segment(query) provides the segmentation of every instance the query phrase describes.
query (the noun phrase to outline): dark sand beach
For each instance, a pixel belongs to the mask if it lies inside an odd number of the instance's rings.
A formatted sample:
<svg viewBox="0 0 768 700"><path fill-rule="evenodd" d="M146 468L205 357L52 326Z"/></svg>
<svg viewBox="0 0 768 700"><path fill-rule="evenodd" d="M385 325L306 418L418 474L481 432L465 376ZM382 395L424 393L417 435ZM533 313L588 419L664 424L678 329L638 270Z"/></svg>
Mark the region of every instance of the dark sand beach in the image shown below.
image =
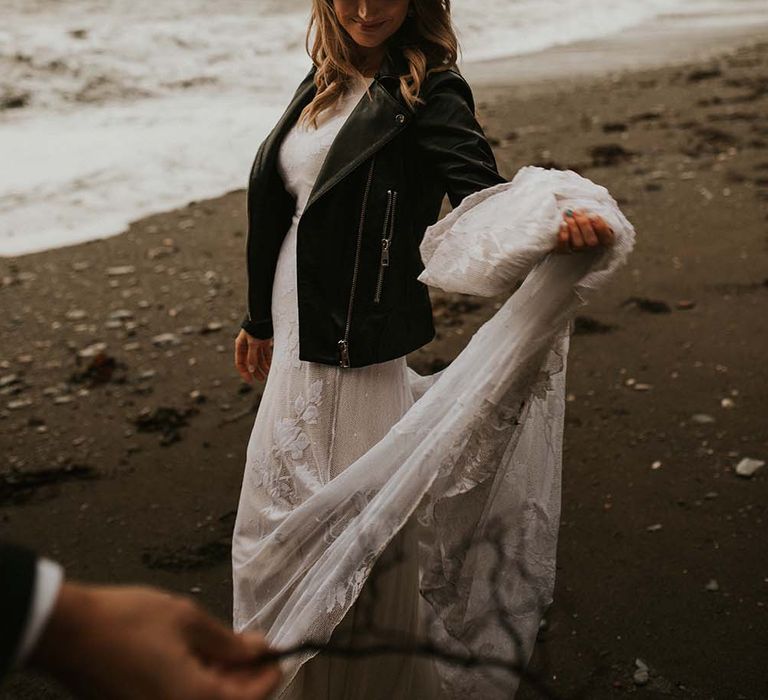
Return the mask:
<svg viewBox="0 0 768 700"><path fill-rule="evenodd" d="M734 470L743 457L768 461L766 409L768 326L768 37L752 35L691 61L614 72L534 81L525 88L480 78L474 89L480 116L506 178L528 163L574 170L608 188L638 231L635 252L598 302L581 309L569 352L562 513L556 590L531 664L562 697L611 698L624 696L759 700L768 696L765 651L768 647L768 465L746 478ZM59 560L72 578L97 582L147 582L191 595L222 618L229 619L231 602L229 547L246 446L263 385L244 385L232 366L232 348L244 302L244 191L136 221L122 236L0 261L0 449L0 536L21 541ZM447 365L502 301L432 292L439 336L407 359L422 374ZM65 694L30 674L18 674L0 692L0 698L60 698ZM525 700L538 696L523 686L516 697Z"/></svg>

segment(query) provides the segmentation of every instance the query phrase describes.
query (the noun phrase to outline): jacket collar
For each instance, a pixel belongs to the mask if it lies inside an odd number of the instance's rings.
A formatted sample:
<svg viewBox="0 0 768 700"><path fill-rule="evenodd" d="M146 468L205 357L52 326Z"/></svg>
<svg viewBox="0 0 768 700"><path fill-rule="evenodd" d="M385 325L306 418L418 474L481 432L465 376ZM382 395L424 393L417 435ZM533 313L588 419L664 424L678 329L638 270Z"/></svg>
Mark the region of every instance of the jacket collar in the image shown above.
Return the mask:
<svg viewBox="0 0 768 700"><path fill-rule="evenodd" d="M407 62L401 51L390 45L374 78L370 89L372 100L364 94L338 132L327 153L305 206L304 212L320 197L387 143L409 123L411 112L399 96L398 83L394 83L394 96L385 83L389 80L397 80L402 73L407 71ZM268 137L265 146L265 166L269 169L274 167L281 142L289 130L296 122L302 110L312 99L317 91L313 80L317 66L313 66L303 80L285 111Z"/></svg>

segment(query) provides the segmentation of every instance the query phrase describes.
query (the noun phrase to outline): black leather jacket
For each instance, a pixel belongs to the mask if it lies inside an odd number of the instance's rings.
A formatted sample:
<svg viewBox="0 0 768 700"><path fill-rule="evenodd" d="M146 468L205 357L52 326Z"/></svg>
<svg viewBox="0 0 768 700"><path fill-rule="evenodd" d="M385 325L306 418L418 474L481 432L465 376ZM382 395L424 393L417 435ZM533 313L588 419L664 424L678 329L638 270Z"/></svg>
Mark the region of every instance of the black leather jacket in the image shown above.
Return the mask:
<svg viewBox="0 0 768 700"><path fill-rule="evenodd" d="M364 94L338 133L325 158L300 219L297 232L297 281L300 360L358 368L400 357L429 342L435 335L428 287L416 279L424 267L418 249L426 228L438 219L445 193L454 207L469 193L506 181L499 173L492 150L474 115L473 92L456 68L428 75L419 94L426 102L411 112L400 93L398 75L407 72L407 63L399 48L390 48L371 84L372 101ZM276 166L280 143L316 92L313 66L298 88L281 118L259 148L249 177L247 257L248 285L248 312L241 326L253 337L265 339L273 336L271 308L272 285L279 251L295 211L295 199L286 191Z"/></svg>

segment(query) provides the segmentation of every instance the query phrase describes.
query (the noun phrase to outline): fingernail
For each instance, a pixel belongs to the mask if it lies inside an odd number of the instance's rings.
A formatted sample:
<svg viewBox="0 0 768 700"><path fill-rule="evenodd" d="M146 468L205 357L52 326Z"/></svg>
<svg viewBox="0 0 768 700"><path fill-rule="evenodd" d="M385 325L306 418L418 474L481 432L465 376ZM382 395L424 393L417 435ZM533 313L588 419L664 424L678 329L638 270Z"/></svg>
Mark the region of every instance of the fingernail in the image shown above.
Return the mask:
<svg viewBox="0 0 768 700"><path fill-rule="evenodd" d="M249 365L248 368L249 372L253 373L254 371L255 373L255 367Z"/></svg>
<svg viewBox="0 0 768 700"><path fill-rule="evenodd" d="M565 210L565 215L571 217L569 216L573 216L573 210L569 208Z"/></svg>

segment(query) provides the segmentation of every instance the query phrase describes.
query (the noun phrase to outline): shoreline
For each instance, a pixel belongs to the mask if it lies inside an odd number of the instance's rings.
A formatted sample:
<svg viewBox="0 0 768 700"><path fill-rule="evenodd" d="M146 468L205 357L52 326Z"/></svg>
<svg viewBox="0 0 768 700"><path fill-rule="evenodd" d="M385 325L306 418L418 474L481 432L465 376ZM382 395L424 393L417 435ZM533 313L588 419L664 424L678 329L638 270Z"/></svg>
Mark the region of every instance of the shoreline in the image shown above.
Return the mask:
<svg viewBox="0 0 768 700"><path fill-rule="evenodd" d="M516 97L522 98L608 78L619 82L623 74L660 67L671 67L699 61L753 44L768 36L768 11L761 13L758 24L744 25L740 23L727 27L708 26L692 32L680 24L689 17L665 16L645 21L623 32L592 40L583 40L522 55L497 58L460 65L460 70L473 88L477 103L514 87ZM178 206L160 209L130 219L126 226L117 231L55 247L13 255L0 254L0 260L14 260L56 249L73 247L122 235L145 219L165 213L182 210L191 204L216 200L231 193L245 191L243 186L214 195L190 200ZM702 15L711 21L712 15Z"/></svg>
<svg viewBox="0 0 768 700"><path fill-rule="evenodd" d="M730 27L706 26L691 30L685 26L686 16L665 16L647 21L630 28L619 34L552 47L530 54L506 57L468 64L462 71L472 85L482 89L495 89L511 86L524 90L523 95L534 94L583 81L606 78L620 79L622 74L662 67L671 67L699 62L757 43L768 37L768 10L757 23L744 24L738 23Z"/></svg>

